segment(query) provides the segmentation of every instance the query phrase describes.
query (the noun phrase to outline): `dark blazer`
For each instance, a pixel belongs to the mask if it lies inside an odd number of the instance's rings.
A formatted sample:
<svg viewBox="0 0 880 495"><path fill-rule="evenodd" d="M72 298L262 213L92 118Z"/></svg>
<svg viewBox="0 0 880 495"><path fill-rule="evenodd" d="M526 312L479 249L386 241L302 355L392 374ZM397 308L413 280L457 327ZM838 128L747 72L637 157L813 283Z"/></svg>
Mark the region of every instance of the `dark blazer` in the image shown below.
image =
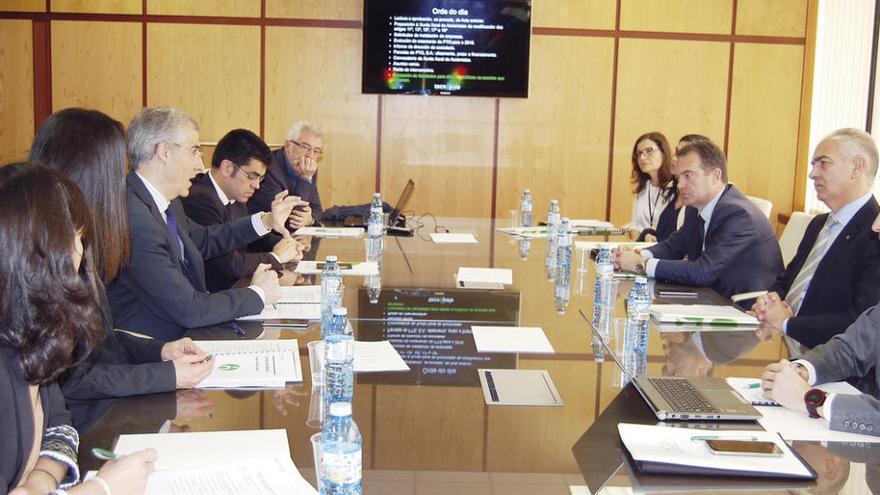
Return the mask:
<svg viewBox="0 0 880 495"><path fill-rule="evenodd" d="M190 219L203 226L218 225L249 216L246 204L237 202L227 205L223 205L207 172L194 177L187 197L182 199L185 212ZM206 288L211 292L217 292L231 288L239 279L251 276L259 264L263 263L272 265L274 269L279 270L283 268L276 258L267 252L250 252L244 247L239 247L227 253L205 260Z"/></svg>
<svg viewBox="0 0 880 495"><path fill-rule="evenodd" d="M305 201L309 202L315 223L320 223L323 211L317 186L318 172L314 175L311 182L300 177L294 172L293 167L288 161L283 148L273 152L273 161L268 170L266 177L259 189L247 203L248 211L252 213L270 211L272 201L277 194L283 190L287 190L289 194L297 196Z"/></svg>
<svg viewBox="0 0 880 495"><path fill-rule="evenodd" d="M874 384L880 384L880 311L877 306L873 306L860 315L852 325L847 328L845 332L834 336L827 343L817 346L801 357L815 366L816 384L844 380L851 377L870 377ZM855 395L836 394L831 405L830 429L875 435L880 435L880 400L867 394Z"/></svg>
<svg viewBox="0 0 880 495"><path fill-rule="evenodd" d="M223 254L258 238L249 217L220 225L203 227L188 219L179 198L172 201L170 207L176 218L180 238L184 246L185 264L178 255L177 240L173 238L162 215L140 178L133 172L127 176L128 214L132 235L132 254L130 262L109 287L109 297L115 326L165 340L175 340L188 328L212 325L246 315L256 314L263 310L263 303L257 293L249 288L231 289L211 294L207 292L203 259Z"/></svg>
<svg viewBox="0 0 880 495"><path fill-rule="evenodd" d="M77 411L72 404L78 401L92 401L96 399L111 398L171 391L176 390L176 374L173 362L161 360L161 349L165 342L140 338L114 330L112 316L106 293L101 287L101 308L105 331L105 337L86 359L64 373L58 382L74 417ZM75 416L74 423L80 422Z"/></svg>
<svg viewBox="0 0 880 495"><path fill-rule="evenodd" d="M880 301L880 241L871 229L872 223L880 210L877 201L872 197L852 218L843 228L818 265L806 293L798 314L787 322L787 334L802 344L810 348L826 342L833 336L844 331L863 312ZM795 256L770 289L784 298L804 264L828 216L824 214L816 217L810 222L799 245Z"/></svg>
<svg viewBox="0 0 880 495"><path fill-rule="evenodd" d="M6 347L0 347L0 443L2 450L0 457L0 493L5 494L16 486L28 460L34 441L34 419L27 382L24 377L19 360L14 351ZM44 433L43 446L47 445L46 429L51 428L62 427L71 425L71 418L65 406L65 401L56 383L39 387L39 393L44 415L42 429ZM79 442L68 438L65 448L73 456L69 460L74 461ZM73 482L70 469L64 482ZM58 437L54 437L49 441L58 441Z"/></svg>
<svg viewBox="0 0 880 495"><path fill-rule="evenodd" d="M688 208L683 226L664 241L647 249L661 261L656 265L655 278L681 284L710 287L725 297L741 293L766 289L783 270L781 251L771 225L762 212L732 185L727 185L715 206L705 236L705 250L702 249L697 211L693 208Z"/></svg>

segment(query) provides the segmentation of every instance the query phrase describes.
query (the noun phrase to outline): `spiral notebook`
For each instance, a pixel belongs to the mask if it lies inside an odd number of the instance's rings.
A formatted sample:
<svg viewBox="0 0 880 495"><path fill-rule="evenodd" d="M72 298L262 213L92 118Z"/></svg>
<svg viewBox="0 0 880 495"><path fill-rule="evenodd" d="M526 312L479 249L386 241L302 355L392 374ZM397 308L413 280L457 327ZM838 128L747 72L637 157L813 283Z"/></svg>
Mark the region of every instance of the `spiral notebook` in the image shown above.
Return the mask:
<svg viewBox="0 0 880 495"><path fill-rule="evenodd" d="M302 382L302 375L298 344L296 339L282 340L203 341L196 342L204 351L213 355L213 369L211 374L196 386L199 388L235 388L258 387L284 387L287 382Z"/></svg>
<svg viewBox="0 0 880 495"><path fill-rule="evenodd" d="M731 387L745 400L756 406L780 406L774 400L764 397L763 391L760 386L760 378L751 378L729 377L725 379ZM828 393L849 394L859 394L860 392L847 382L831 382L819 385L815 387L823 390Z"/></svg>

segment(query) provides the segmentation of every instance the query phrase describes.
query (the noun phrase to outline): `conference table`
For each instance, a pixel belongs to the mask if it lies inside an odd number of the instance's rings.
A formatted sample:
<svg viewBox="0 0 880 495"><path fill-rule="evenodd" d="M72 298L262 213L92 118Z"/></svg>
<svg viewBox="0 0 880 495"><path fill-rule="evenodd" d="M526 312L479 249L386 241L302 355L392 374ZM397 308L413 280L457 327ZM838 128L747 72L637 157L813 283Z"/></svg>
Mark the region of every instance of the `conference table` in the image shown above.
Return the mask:
<svg viewBox="0 0 880 495"><path fill-rule="evenodd" d="M617 422L658 423L631 384L621 387L621 373L614 361L595 356L588 319L593 313L594 273L586 245L575 249L570 280L570 302L563 313L556 311L554 288L545 268L546 239L521 240L494 231L495 222L483 219L441 218L423 220L414 237L385 237L379 301L372 303L360 277L345 277L344 299L357 340L391 340L412 369L408 372L357 374L352 411L363 437L363 487L366 494L577 494L690 491L785 493L804 488L814 491L845 484L845 493L869 493L880 456L871 444L826 445L800 442L797 449L820 473L819 483L750 484L743 480L639 475L628 462L616 432ZM307 343L321 338L317 321L304 328L281 328L254 322L242 322L246 335L240 338L225 325L189 331L193 339L298 339L304 380L281 389L249 390L192 390L95 402L83 408L80 464L83 470L95 469L99 462L84 453L94 446L112 448L119 434L191 431L285 429L293 461L304 476L314 484L315 473L310 437L321 430L319 389L311 384ZM757 377L765 365L787 355L780 334L753 330L719 333L703 332L702 346L694 345L694 331L661 332L652 325L648 345L648 375ZM476 368L510 368L548 371L564 404L560 407L486 406ZM555 350L553 354L486 354L477 352L469 329L472 324L541 327ZM457 289L455 275L459 267L510 268L514 282L501 291ZM364 260L364 239L326 238L313 241L308 257L320 260L331 253L343 261ZM445 305L445 315L401 328L399 310ZM434 244L428 234L447 231L474 233L478 244ZM623 301L632 282L622 281L613 314L625 316ZM317 276L285 277L302 284L317 284ZM725 302L706 288L699 293L702 300ZM578 237L578 241L623 240L619 238ZM704 429L712 424L691 423Z"/></svg>

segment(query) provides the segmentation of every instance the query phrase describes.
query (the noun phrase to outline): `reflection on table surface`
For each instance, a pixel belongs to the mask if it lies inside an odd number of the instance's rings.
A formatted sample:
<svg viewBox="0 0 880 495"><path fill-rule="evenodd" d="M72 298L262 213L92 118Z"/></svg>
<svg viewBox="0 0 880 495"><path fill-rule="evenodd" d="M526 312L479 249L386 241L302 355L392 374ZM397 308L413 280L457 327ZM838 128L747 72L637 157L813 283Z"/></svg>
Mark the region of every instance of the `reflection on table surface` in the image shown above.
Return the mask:
<svg viewBox="0 0 880 495"><path fill-rule="evenodd" d="M624 493L640 481L627 473L626 465L608 424L603 429L601 420L618 422L612 413L602 414L609 407L643 414L648 410L630 387L621 391L620 371L611 360L596 361L589 324L578 314L592 315L594 290L590 256L576 252L571 272L570 302L564 314L558 314L554 305L554 283L547 278L544 239L521 241L493 232L490 221L469 219L437 219L438 223L452 231L474 233L479 245L433 244L425 231L412 238L386 237L381 275L382 292L377 303L369 303L360 278L345 277L344 302L359 340L391 340L413 371L357 375L353 404L354 416L364 438L364 493L512 493L570 494L575 493ZM94 402L81 407L87 432L83 435L81 453L95 446L112 447L118 434L166 431L201 431L281 428L287 431L293 460L307 479L315 482L310 436L320 429L309 371L306 343L321 338L317 323L298 329L272 327L256 322L239 322L249 338L297 339L303 364L303 383L276 390L214 391L197 390ZM662 333L653 327L649 339L647 366L649 373L688 376L758 376L765 365L786 355L779 334L755 332L720 333L684 331ZM476 375L476 367L548 369L565 407L487 407ZM542 326L556 354L477 354L470 332L470 324ZM870 447L846 449L804 445L805 457L816 456L835 477L846 471L852 493L864 493L875 477L873 468L860 464L876 455ZM503 291L471 291L454 288L454 275L460 266L512 268L514 283ZM313 243L309 258L322 259L331 253L343 261L364 260L364 239L324 239ZM189 331L193 339L239 339L226 325ZM624 316L623 300L632 282L622 282L613 315ZM97 462L81 454L82 469L95 469ZM643 482L645 491L669 491Z"/></svg>

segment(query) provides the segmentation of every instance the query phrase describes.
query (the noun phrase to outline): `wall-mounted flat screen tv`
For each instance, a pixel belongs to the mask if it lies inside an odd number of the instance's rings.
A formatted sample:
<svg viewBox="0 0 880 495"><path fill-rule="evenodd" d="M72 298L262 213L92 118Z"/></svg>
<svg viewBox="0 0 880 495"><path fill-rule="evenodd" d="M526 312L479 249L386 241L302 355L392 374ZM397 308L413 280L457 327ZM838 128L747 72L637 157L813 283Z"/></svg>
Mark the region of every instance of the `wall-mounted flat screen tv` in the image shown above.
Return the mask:
<svg viewBox="0 0 880 495"><path fill-rule="evenodd" d="M362 87L364 93L480 96L503 97L527 97L531 24L531 0L365 0L363 30L363 64Z"/></svg>

